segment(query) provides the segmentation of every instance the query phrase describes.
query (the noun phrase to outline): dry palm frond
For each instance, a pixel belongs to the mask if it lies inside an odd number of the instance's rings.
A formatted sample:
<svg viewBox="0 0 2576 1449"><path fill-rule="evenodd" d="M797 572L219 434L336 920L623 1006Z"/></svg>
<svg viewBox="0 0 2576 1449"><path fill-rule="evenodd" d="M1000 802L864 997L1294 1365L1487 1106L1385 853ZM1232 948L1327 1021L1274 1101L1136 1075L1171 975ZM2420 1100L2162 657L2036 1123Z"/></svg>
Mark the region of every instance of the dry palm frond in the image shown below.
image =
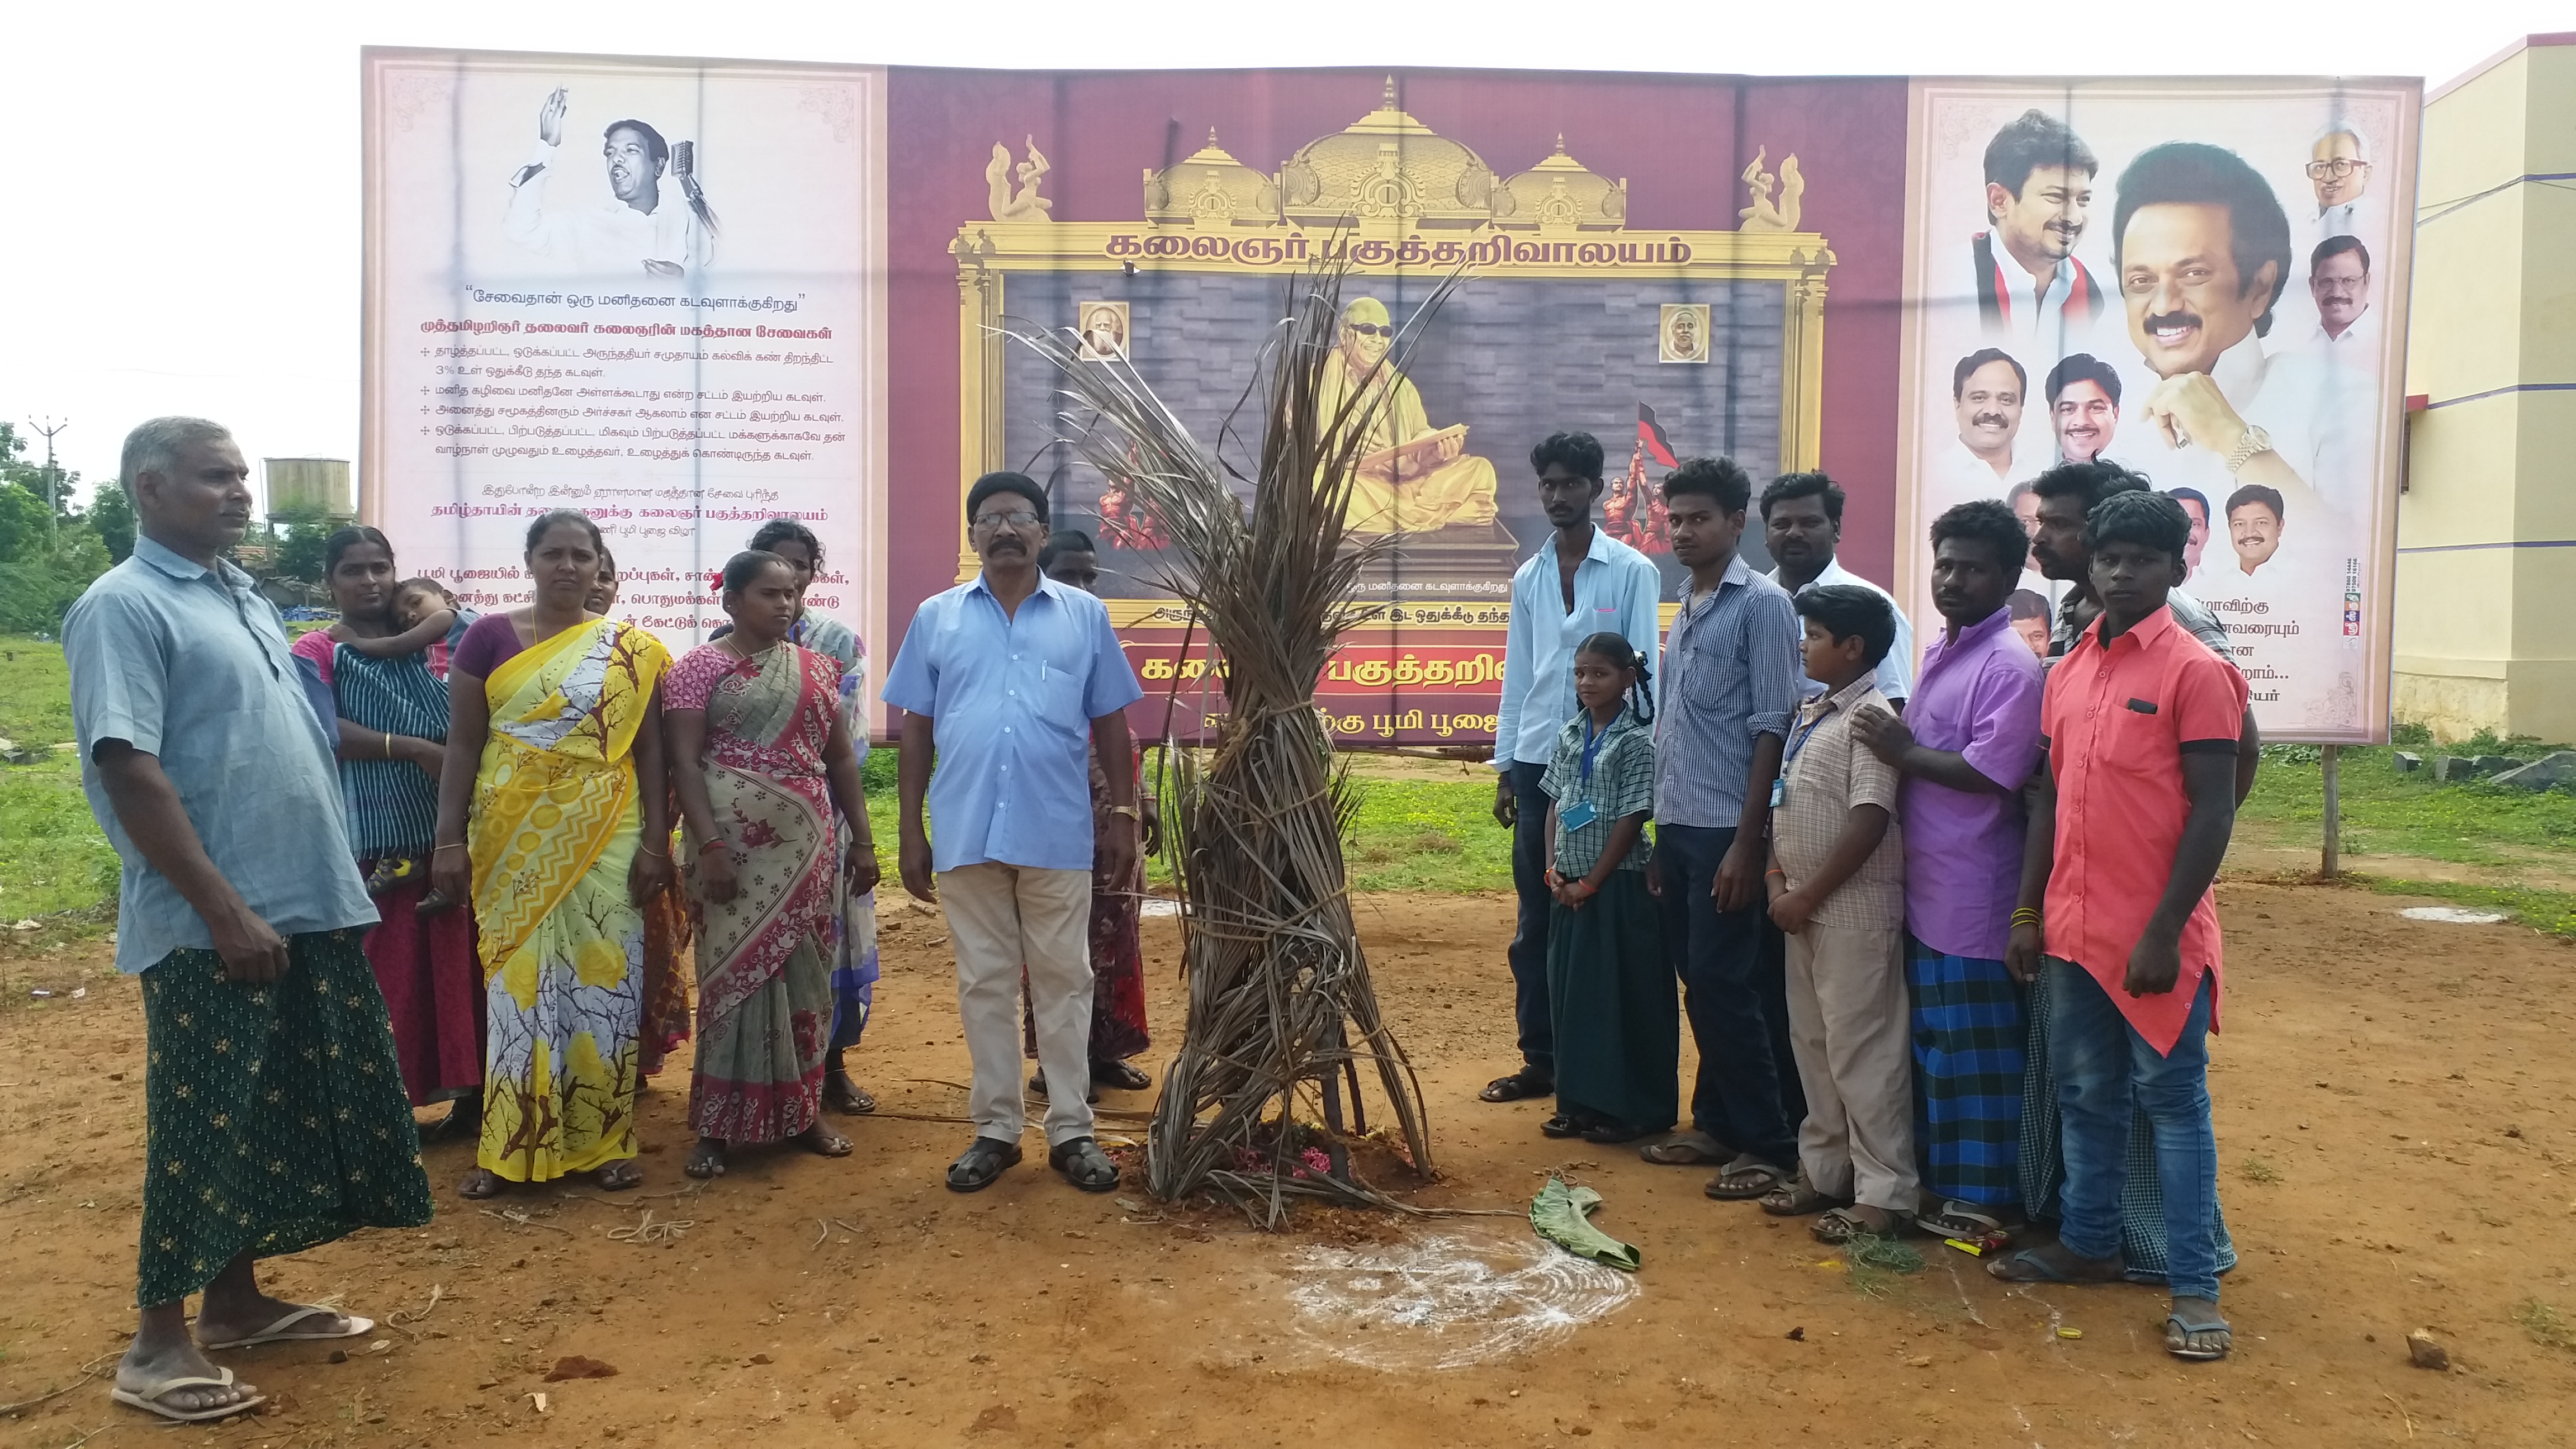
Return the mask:
<svg viewBox="0 0 2576 1449"><path fill-rule="evenodd" d="M1392 539L1350 535L1346 523L1355 463L1391 389L1354 387L1326 417L1328 364L1338 343L1344 265L1330 261L1292 282L1254 385L1264 409L1249 506L1227 485L1231 472L1127 366L1082 361L1072 332L1015 331L1014 336L1059 364L1068 401L1060 433L1092 467L1116 481L1168 546L1155 581L1189 606L1221 664L1223 706L1213 749L1165 751L1174 768L1166 811L1183 905L1184 963L1190 992L1185 1042L1166 1075L1148 1153L1149 1187L1166 1200L1214 1186L1270 1228L1283 1223L1291 1196L1387 1205L1393 1201L1351 1178L1340 1143L1328 1141L1330 1173L1301 1170L1303 1102L1314 1102L1337 1135L1345 1082L1356 1114L1361 1067L1371 1064L1411 1164L1426 1176L1433 1166L1418 1081L1380 1014L1353 919L1341 846L1357 801L1314 703L1315 683L1343 633L1379 611L1354 599L1361 573L1385 563ZM1381 367L1397 369L1449 288L1445 283L1408 322Z"/></svg>

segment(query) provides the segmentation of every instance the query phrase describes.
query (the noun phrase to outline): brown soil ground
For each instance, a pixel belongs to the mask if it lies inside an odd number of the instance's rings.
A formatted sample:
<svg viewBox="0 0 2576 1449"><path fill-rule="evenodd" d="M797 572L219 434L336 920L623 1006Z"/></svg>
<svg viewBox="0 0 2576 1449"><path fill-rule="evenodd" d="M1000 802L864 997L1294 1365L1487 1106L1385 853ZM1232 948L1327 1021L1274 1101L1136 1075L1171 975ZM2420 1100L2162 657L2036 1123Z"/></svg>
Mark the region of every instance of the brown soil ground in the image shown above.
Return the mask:
<svg viewBox="0 0 2576 1449"><path fill-rule="evenodd" d="M646 1099L648 1186L633 1196L530 1190L483 1211L452 1195L469 1149L430 1148L440 1216L426 1231L371 1233L274 1266L274 1287L410 1320L333 1364L327 1347L277 1347L224 1356L274 1397L261 1417L168 1432L108 1403L102 1381L76 1382L128 1332L141 1124L138 997L94 949L9 965L13 989L87 987L86 999L11 1006L0 1031L0 1403L72 1389L0 1420L0 1444L68 1444L455 1445L506 1437L623 1444L1278 1445L1327 1437L1367 1446L1726 1442L1905 1446L2567 1444L2576 1350L2532 1304L2576 1320L2576 1079L2566 947L2519 928L2423 924L2397 918L2400 898L2239 880L2222 887L2234 971L2213 1072L2227 1214L2246 1261L2225 1287L2238 1349L2223 1365L2180 1366L2158 1346L2162 1299L2143 1286L2008 1292L1963 1255L1918 1238L1929 1265L1915 1275L1852 1275L1797 1227L1701 1197L1704 1170L1650 1168L1622 1148L1565 1148L1538 1137L1539 1105L1481 1106L1473 1091L1512 1061L1502 899L1382 896L1365 902L1366 932L1386 1010L1423 1071L1443 1181L1411 1194L1418 1204L1519 1209L1554 1167L1604 1193L1600 1224L1645 1252L1633 1280L1532 1254L1523 1222L1307 1210L1287 1235L1258 1234L1230 1211L1079 1195L1033 1160L981 1196L951 1196L938 1181L965 1128L890 1114L955 1115L966 1073L937 918L897 912L862 1074L889 1114L848 1124L860 1150L847 1161L750 1154L704 1193L680 1195L685 1075L667 1074ZM1393 1281L1447 1281L1465 1318L1406 1323ZM1158 1068L1182 1021L1179 985L1165 968L1154 982ZM1499 1284L1525 1296L1517 1327L1476 1328L1476 1295ZM2449 1347L2449 1372L2410 1368L2404 1336L2425 1327ZM574 1354L614 1366L616 1377L547 1383L547 1370ZM686 1233L655 1246L611 1239L649 1213ZM1154 960L1174 959L1170 921L1149 922Z"/></svg>

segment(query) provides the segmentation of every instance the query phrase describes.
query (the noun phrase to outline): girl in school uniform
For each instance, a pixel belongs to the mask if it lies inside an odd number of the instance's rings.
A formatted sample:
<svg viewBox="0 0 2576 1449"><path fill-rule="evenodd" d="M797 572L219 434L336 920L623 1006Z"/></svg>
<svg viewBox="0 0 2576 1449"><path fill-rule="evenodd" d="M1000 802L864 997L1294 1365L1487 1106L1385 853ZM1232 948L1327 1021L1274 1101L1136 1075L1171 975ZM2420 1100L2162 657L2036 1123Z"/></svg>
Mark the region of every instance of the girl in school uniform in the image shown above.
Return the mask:
<svg viewBox="0 0 2576 1449"><path fill-rule="evenodd" d="M1558 1113L1540 1129L1548 1136L1614 1144L1668 1131L1676 1120L1679 1015L1675 979L1664 950L1644 828L1652 812L1655 765L1645 658L1620 633L1604 631L1578 644L1573 667L1578 714L1561 732L1540 787L1550 798L1547 878L1554 896L1547 957L1551 1012L1555 1027Z"/></svg>

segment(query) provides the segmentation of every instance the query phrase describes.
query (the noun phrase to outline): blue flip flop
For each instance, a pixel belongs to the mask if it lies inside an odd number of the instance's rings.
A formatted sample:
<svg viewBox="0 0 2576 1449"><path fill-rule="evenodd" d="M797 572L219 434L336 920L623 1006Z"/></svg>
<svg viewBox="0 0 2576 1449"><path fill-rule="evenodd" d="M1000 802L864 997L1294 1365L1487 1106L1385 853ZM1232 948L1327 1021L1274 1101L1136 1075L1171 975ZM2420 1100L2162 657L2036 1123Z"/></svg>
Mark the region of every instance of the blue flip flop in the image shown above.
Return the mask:
<svg viewBox="0 0 2576 1449"><path fill-rule="evenodd" d="M2183 1308L2177 1306L2166 1318L2166 1349L2176 1358L2188 1361L2214 1361L2226 1357L2232 1347L2232 1329L2226 1320L2217 1314L2214 1303L2196 1311L2199 1316L2194 1320L2186 1321ZM2214 1350L2192 1348L2189 1342L2191 1334L2212 1333L2226 1334L2226 1341Z"/></svg>

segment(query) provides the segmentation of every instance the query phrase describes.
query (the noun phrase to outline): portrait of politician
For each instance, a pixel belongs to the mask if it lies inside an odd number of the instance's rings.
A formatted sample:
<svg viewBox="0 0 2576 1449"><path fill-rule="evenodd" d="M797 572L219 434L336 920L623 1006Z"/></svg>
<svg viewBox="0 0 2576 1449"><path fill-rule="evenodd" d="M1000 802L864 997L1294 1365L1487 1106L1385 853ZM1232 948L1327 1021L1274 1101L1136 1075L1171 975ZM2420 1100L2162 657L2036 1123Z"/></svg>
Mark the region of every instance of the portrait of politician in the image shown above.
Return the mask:
<svg viewBox="0 0 2576 1449"><path fill-rule="evenodd" d="M2098 163L2096 157L2062 120L2033 108L1997 131L1984 152L1985 202L1989 228L1973 237L1972 250L1981 319L1989 329L2052 337L2089 326L2101 313L2105 301L2091 274L2072 253L2086 228Z"/></svg>
<svg viewBox="0 0 2576 1449"><path fill-rule="evenodd" d="M2378 320L2370 311L2370 253L2357 237L2336 234L2319 243L2309 258L2308 288L2319 317L2319 325L2311 339L2311 348L2339 358L2351 357L2357 365L2368 365L2379 336Z"/></svg>
<svg viewBox="0 0 2576 1449"><path fill-rule="evenodd" d="M2358 236L2376 223L2376 215L2365 215L2371 167L2359 130L2338 122L2320 132L2305 170L2313 189L2315 209L2309 220L2310 235L2320 240L2341 236Z"/></svg>
<svg viewBox="0 0 2576 1449"><path fill-rule="evenodd" d="M1386 306L1377 299L1364 296L1350 301L1342 311L1336 352L1327 359L1316 405L1325 420L1347 415L1368 420L1347 503L1347 526L1356 533L1423 532L1443 527L1491 525L1496 517L1496 471L1489 460L1466 452L1466 424L1434 428L1416 385L1387 359L1396 330Z"/></svg>
<svg viewBox="0 0 2576 1449"><path fill-rule="evenodd" d="M2012 480L2014 452L2025 406L2027 375L2021 364L2003 350L1987 347L1962 357L1954 367L1953 393L1956 445L1943 448L1934 466L1938 477L1951 489L1968 497L1994 497L1994 489Z"/></svg>
<svg viewBox="0 0 2576 1449"><path fill-rule="evenodd" d="M2121 384L2116 370L2089 354L2075 353L2060 360L2044 378L2044 392L2061 462L2093 462L2111 446L2119 420Z"/></svg>
<svg viewBox="0 0 2576 1449"><path fill-rule="evenodd" d="M2281 493L2259 484L2246 484L2227 499L2227 518L2231 544L2242 574L2249 577L2273 558L2279 548L2284 524L2285 504Z"/></svg>
<svg viewBox="0 0 2576 1449"><path fill-rule="evenodd" d="M2225 496L2245 484L2263 484L2296 503L2311 500L2356 506L2350 478L2320 476L2335 426L2367 421L2341 418L2319 363L2293 352L2267 353L2264 346L2293 263L2289 219L2266 180L2236 153L2204 142L2166 142L2144 151L2124 169L2116 186L2113 251L2131 341L2159 382L2138 408L2168 454L2150 461L2134 445L2124 451L2162 485L2193 485L2208 496Z"/></svg>
<svg viewBox="0 0 2576 1449"><path fill-rule="evenodd" d="M682 142L677 154L656 128L638 119L613 120L604 130L602 152L612 201L584 205L547 197L569 107L568 89L557 86L541 106L538 119L539 143L531 159L513 174L503 230L510 241L574 271L674 279L702 270L712 262L717 224L695 173L693 144ZM666 171L677 195L665 195Z"/></svg>

